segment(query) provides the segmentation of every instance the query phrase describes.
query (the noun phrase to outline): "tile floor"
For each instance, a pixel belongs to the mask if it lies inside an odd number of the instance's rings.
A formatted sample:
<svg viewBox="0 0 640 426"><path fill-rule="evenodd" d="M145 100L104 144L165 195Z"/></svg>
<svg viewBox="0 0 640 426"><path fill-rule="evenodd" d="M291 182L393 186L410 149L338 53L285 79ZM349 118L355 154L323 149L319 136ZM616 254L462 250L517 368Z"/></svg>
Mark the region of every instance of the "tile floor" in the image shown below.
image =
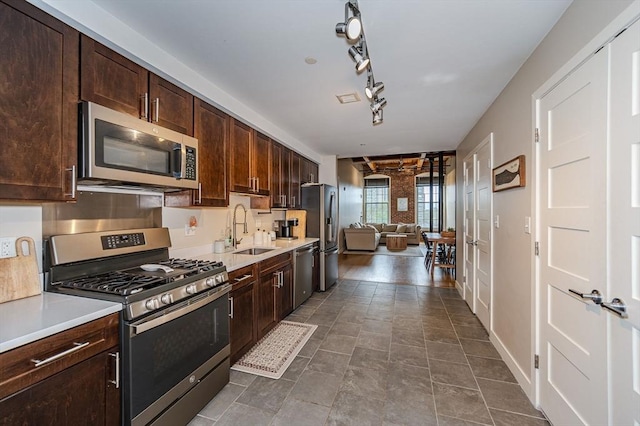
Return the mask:
<svg viewBox="0 0 640 426"><path fill-rule="evenodd" d="M487 333L454 289L346 280L342 280L328 292L315 294L286 319L311 323L320 326L281 379L273 380L231 370L231 382L190 422L191 426L210 425L360 425L549 425L542 414L532 406L489 340Z"/></svg>

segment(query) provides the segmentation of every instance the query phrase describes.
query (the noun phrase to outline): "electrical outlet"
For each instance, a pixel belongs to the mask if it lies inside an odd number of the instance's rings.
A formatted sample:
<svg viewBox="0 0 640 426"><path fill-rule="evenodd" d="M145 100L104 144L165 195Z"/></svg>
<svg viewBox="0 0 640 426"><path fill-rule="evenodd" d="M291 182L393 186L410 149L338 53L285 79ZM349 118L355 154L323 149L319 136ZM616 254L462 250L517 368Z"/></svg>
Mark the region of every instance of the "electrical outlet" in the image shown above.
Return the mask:
<svg viewBox="0 0 640 426"><path fill-rule="evenodd" d="M0 258L7 258L14 257L17 255L15 247L16 237L2 237L0 240Z"/></svg>
<svg viewBox="0 0 640 426"><path fill-rule="evenodd" d="M185 225L185 236L194 236L196 233L196 227L194 226Z"/></svg>

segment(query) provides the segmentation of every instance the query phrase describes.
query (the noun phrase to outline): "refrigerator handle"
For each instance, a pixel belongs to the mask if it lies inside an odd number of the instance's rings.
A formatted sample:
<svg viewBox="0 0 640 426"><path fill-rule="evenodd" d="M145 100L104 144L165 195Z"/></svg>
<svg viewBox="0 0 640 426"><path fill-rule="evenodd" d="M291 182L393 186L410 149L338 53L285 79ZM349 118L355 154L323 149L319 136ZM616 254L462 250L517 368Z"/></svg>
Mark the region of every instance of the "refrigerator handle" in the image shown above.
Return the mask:
<svg viewBox="0 0 640 426"><path fill-rule="evenodd" d="M327 218L328 232L329 230L328 240L329 242L333 242L335 241L334 232L334 225L333 220L334 206L335 192L331 192L330 194L329 211L329 217Z"/></svg>

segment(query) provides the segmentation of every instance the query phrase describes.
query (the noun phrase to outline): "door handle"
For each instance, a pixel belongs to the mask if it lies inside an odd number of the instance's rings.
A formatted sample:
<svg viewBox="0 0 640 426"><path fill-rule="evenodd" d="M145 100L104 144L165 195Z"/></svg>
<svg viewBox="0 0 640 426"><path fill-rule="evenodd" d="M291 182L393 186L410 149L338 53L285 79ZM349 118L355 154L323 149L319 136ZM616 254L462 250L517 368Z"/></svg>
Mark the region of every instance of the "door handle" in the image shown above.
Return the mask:
<svg viewBox="0 0 640 426"><path fill-rule="evenodd" d="M578 296L583 299L590 299L596 304L602 304L603 299L601 294L598 290L594 289L591 293L582 293L572 289L569 289L569 292Z"/></svg>
<svg viewBox="0 0 640 426"><path fill-rule="evenodd" d="M606 309L612 312L622 318L628 318L628 315L626 305L620 298L613 298L609 304L605 302L601 303L601 307Z"/></svg>
<svg viewBox="0 0 640 426"><path fill-rule="evenodd" d="M229 296L230 310L229 316L232 320L234 317L234 298L233 296Z"/></svg>

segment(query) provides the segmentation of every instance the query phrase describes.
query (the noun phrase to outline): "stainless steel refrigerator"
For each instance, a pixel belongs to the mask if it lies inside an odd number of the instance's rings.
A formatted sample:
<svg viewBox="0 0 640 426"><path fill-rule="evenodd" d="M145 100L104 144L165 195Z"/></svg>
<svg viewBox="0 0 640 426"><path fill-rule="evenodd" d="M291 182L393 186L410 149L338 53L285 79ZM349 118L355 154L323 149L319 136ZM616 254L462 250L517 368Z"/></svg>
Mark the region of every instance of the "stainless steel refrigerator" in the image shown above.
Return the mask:
<svg viewBox="0 0 640 426"><path fill-rule="evenodd" d="M338 200L336 187L325 184L304 184L301 189L301 208L307 211L306 228L306 237L319 238L319 291L325 291L337 282L338 275L338 255L337 218Z"/></svg>

